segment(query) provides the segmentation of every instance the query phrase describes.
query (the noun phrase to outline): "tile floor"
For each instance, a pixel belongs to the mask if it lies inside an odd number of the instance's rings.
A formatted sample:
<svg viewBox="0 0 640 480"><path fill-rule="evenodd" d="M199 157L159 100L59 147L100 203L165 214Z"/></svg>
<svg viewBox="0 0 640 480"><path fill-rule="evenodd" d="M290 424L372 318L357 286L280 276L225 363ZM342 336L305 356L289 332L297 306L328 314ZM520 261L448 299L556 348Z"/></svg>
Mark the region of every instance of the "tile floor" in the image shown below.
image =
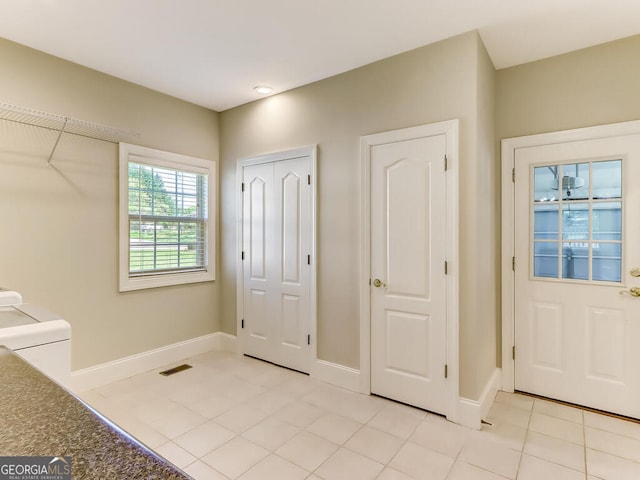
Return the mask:
<svg viewBox="0 0 640 480"><path fill-rule="evenodd" d="M317 381L307 376L252 359L228 353L207 353L187 360L195 368L167 377L159 376L157 371L148 372L83 393L81 397L100 412L196 479L287 480L371 480L457 480L640 479L640 425L521 395L498 393L487 420L493 423L476 432L448 422L442 417L376 397L356 394Z"/></svg>

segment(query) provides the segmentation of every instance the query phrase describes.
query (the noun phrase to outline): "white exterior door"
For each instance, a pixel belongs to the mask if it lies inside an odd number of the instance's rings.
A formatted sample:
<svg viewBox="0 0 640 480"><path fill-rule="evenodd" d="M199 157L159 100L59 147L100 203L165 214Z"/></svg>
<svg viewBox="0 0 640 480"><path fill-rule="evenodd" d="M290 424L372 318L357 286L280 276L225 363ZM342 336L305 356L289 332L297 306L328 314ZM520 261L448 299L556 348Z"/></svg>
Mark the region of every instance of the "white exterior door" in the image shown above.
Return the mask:
<svg viewBox="0 0 640 480"><path fill-rule="evenodd" d="M447 393L445 373L447 338L445 255L446 247L446 201L445 174L446 134L409 139L370 146L371 297L371 392L439 413L447 413Z"/></svg>
<svg viewBox="0 0 640 480"><path fill-rule="evenodd" d="M311 283L312 227L313 220L312 203L312 188L310 180L310 156L242 166L242 289L241 318L239 327L241 346L243 353L307 373L311 369L312 353L311 343L312 325Z"/></svg>
<svg viewBox="0 0 640 480"><path fill-rule="evenodd" d="M631 295L640 284L640 236L640 219L637 208L640 204L640 135L622 136L522 148L515 150L515 389L640 419L640 347L640 299Z"/></svg>

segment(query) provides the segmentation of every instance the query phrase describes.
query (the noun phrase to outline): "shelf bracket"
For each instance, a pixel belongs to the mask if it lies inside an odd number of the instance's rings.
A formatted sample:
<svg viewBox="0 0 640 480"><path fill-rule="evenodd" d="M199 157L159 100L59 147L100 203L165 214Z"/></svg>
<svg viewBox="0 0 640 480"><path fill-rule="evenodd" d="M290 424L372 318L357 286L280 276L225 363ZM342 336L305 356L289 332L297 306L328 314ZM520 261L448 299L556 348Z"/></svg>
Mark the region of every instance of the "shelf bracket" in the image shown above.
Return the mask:
<svg viewBox="0 0 640 480"><path fill-rule="evenodd" d="M47 166L51 167L51 161L60 141L61 137L65 130L68 122L68 117L64 117L64 123L62 127L59 132L58 136L54 145L47 161Z"/></svg>

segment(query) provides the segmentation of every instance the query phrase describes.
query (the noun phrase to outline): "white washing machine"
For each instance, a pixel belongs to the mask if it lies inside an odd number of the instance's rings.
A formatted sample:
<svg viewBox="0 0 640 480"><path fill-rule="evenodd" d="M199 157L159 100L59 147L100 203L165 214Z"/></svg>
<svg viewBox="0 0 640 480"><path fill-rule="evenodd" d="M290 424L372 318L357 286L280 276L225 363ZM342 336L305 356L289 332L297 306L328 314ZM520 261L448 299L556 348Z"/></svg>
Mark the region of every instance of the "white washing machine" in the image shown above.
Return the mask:
<svg viewBox="0 0 640 480"><path fill-rule="evenodd" d="M35 305L22 303L22 297L18 292L0 289L0 344L9 348L54 380L66 387L70 387L70 357L71 329L69 323L62 319L57 315Z"/></svg>

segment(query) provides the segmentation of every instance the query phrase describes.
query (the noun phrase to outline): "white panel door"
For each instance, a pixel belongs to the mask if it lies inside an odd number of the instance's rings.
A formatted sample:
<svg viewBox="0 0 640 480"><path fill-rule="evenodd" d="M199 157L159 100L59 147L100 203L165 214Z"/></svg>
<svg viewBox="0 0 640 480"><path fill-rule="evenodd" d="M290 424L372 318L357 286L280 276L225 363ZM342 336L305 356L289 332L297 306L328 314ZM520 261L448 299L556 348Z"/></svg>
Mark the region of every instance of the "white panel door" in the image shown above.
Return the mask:
<svg viewBox="0 0 640 480"><path fill-rule="evenodd" d="M243 171L243 319L241 325L242 344L244 353L308 373L311 366L310 336L311 332L310 275L309 265L312 241L311 187L308 181L310 170L310 161L308 157L244 166Z"/></svg>
<svg viewBox="0 0 640 480"><path fill-rule="evenodd" d="M515 389L640 419L640 377L637 370L640 360L640 298L632 296L632 288L640 286L640 279L634 269L640 267L640 220L637 209L640 204L640 134L516 149L515 157L516 172L515 191L515 354Z"/></svg>
<svg viewBox="0 0 640 480"><path fill-rule="evenodd" d="M371 392L436 412L447 413L445 372L447 335L445 262L446 202L444 158L446 151L446 135L433 136L371 146L371 289Z"/></svg>

